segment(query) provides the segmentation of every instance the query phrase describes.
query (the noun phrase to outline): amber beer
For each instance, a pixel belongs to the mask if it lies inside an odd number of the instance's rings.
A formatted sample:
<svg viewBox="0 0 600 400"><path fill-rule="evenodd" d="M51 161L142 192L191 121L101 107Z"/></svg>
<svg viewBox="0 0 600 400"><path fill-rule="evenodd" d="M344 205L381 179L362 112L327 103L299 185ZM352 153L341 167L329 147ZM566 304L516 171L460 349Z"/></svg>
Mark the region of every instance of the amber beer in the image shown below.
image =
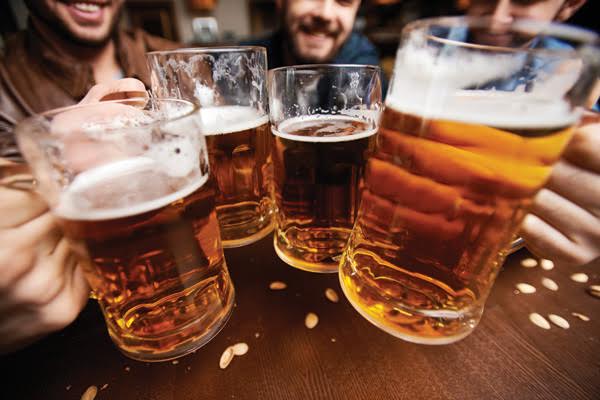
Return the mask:
<svg viewBox="0 0 600 400"><path fill-rule="evenodd" d="M234 292L222 253L214 200L214 190L207 181L208 174L183 178L167 176L149 157L140 157L112 163L81 173L62 196L55 210L66 235L79 255L89 282L103 310L111 337L123 352L130 357L147 361L168 359L193 350L210 340L225 324L232 310Z"/></svg>
<svg viewBox="0 0 600 400"><path fill-rule="evenodd" d="M243 46L218 47L182 49L147 53L147 58L151 73L153 92L160 97L174 96L192 101L200 106L203 127L202 132L207 139L211 169L217 191L217 213L224 247L228 248L248 245L271 233L273 226L273 210L270 198L270 179L271 175L269 117L266 79L267 69L267 56L265 47Z"/></svg>
<svg viewBox="0 0 600 400"><path fill-rule="evenodd" d="M275 143L273 152L274 174L274 189L277 212L277 228L274 240L275 250L282 260L298 268L314 272L337 272L340 257L354 223L360 199L358 184L363 173L367 157L374 144L375 123L348 116L338 115L294 117L279 124L278 129L273 129Z"/></svg>
<svg viewBox="0 0 600 400"><path fill-rule="evenodd" d="M424 109L410 102L388 97L374 155L368 162L363 183L362 202L355 227L340 267L340 278L344 292L357 310L378 327L400 338L419 343L441 344L455 341L467 335L479 321L484 303L505 253L504 248L516 233L533 197L548 178L551 166L559 157L570 137L575 117L564 103L525 102L515 93L514 101L506 97L513 93L459 92L438 115L423 115ZM506 104L518 104L523 113L506 110Z"/></svg>
<svg viewBox="0 0 600 400"><path fill-rule="evenodd" d="M201 108L201 116L209 154L211 171L216 181L217 194L216 198L217 212L223 244L227 247L236 247L251 243L269 234L273 230L272 221L273 208L270 196L270 183L272 172L272 166L270 152L271 135L269 125L268 115L261 114L253 108L240 106L221 106Z"/></svg>

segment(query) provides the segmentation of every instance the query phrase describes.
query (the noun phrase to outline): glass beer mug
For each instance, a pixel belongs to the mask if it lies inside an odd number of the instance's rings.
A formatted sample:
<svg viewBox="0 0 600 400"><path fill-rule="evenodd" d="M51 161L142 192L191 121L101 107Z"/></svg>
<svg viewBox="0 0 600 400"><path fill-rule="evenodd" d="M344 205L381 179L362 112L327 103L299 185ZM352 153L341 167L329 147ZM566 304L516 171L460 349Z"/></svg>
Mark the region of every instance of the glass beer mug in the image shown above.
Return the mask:
<svg viewBox="0 0 600 400"><path fill-rule="evenodd" d="M269 72L270 114L274 139L273 152L274 176L273 189L276 206L276 226L274 246L279 257L291 266L313 272L337 272L340 258L355 220L360 200L359 183L362 177L367 159L374 146L381 108L381 88L379 67L373 66L348 65L308 65L278 68Z"/></svg>
<svg viewBox="0 0 600 400"><path fill-rule="evenodd" d="M164 361L184 355L202 346L222 329L233 310L234 292L222 251L215 208L215 192L209 181L209 166L205 140L200 131L198 108L187 101L171 99L129 99L61 108L28 118L17 126L16 133L19 145L37 180L40 194L45 198L69 242L102 309L111 338L125 355L143 361Z"/></svg>
<svg viewBox="0 0 600 400"><path fill-rule="evenodd" d="M152 91L160 97L173 97L185 99L199 104L202 118L202 132L206 138L212 174L216 182L217 194L217 213L224 247L237 247L252 243L268 235L273 229L272 221L273 207L270 195L271 169L270 145L271 137L268 118L266 84L266 50L261 47L241 47L196 48L147 53L147 61L151 71Z"/></svg>
<svg viewBox="0 0 600 400"><path fill-rule="evenodd" d="M414 22L403 31L373 157L367 163L357 220L340 264L340 280L344 293L358 312L375 325L394 336L416 343L443 344L459 340L472 332L479 321L487 298L511 242L535 195L548 179L552 166L560 157L580 117L580 108L598 76L598 37L594 33L564 25L522 21L498 27L488 19L448 17Z"/></svg>

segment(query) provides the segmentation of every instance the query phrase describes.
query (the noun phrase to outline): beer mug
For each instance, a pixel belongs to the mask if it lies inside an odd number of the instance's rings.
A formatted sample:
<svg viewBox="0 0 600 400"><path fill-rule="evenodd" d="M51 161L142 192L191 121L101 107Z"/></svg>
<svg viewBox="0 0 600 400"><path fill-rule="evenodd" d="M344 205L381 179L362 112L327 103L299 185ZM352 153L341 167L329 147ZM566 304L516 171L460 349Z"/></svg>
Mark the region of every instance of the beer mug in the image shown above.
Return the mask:
<svg viewBox="0 0 600 400"><path fill-rule="evenodd" d="M350 303L369 321L386 332L411 342L430 344L452 343L468 335L479 322L485 302L511 242L535 195L548 179L552 166L560 157L579 118L580 108L598 76L598 49L590 45L598 40L596 34L564 25L524 21L498 26L488 19L450 17L413 22L403 31L373 157L368 162L363 183L362 201L355 226L340 265L341 286Z"/></svg>
<svg viewBox="0 0 600 400"><path fill-rule="evenodd" d="M274 143L272 152L274 168L274 197L276 205L276 231L274 237L274 247L279 257L290 266L312 272L337 272L340 258L354 223L360 199L359 184L368 157L373 147L381 108L381 85L379 68L375 66L343 65L310 65L278 68L269 72L270 113Z"/></svg>
<svg viewBox="0 0 600 400"><path fill-rule="evenodd" d="M266 85L266 50L261 47L225 47L221 48L200 48L153 52L146 54L151 73L152 89L157 96L181 98L199 104L201 109L202 131L206 138L212 174L216 181L217 195L217 213L224 247L229 248L250 244L268 235L273 230L272 219L273 209L270 193L271 170L270 139Z"/></svg>
<svg viewBox="0 0 600 400"><path fill-rule="evenodd" d="M111 338L125 355L141 361L164 361L184 355L207 343L226 324L233 307L234 291L223 255L215 209L214 189L210 185L208 160L205 141L199 131L198 108L190 102L173 99L154 100L128 99L62 108L34 116L21 122L15 129L19 145L36 178L40 194L45 198L77 257L103 312Z"/></svg>

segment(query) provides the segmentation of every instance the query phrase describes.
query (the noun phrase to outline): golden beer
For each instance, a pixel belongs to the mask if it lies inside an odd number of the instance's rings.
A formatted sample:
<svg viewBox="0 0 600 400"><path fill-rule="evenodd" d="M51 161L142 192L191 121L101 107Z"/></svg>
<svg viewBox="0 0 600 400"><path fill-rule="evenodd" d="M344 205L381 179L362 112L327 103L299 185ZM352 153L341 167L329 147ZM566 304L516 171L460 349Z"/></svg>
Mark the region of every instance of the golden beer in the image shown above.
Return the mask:
<svg viewBox="0 0 600 400"><path fill-rule="evenodd" d="M189 100L199 105L202 122L202 134L206 137L212 174L217 192L217 212L223 246L227 248L243 246L254 242L269 234L273 227L273 210L270 198L270 178L271 172L269 119L268 115L266 78L267 68L267 56L265 47L242 46L195 48L153 52L146 54L151 73L152 91L160 97L175 97Z"/></svg>
<svg viewBox="0 0 600 400"><path fill-rule="evenodd" d="M273 129L274 139L273 161L274 165L274 186L277 226L274 242L275 249L280 258L292 266L314 272L337 272L340 256L346 244L355 219L360 199L358 185L363 173L367 157L372 149L376 130L373 125L359 118L340 115L321 116L295 117L279 124L278 129Z"/></svg>
<svg viewBox="0 0 600 400"><path fill-rule="evenodd" d="M89 282L105 315L110 336L123 352L130 357L146 361L171 359L193 350L210 340L225 324L232 310L234 294L220 244L213 189L208 181L208 173L184 178L168 176L148 157L139 157L107 164L81 173L62 196L54 211L80 259Z"/></svg>
<svg viewBox="0 0 600 400"><path fill-rule="evenodd" d="M211 171L216 183L216 201L222 241L226 247L236 247L251 243L269 234L272 230L272 220L273 208L270 196L270 186L272 167L270 152L271 136L267 115L262 115L252 108L239 106L222 106L201 108L201 116L208 149Z"/></svg>
<svg viewBox="0 0 600 400"><path fill-rule="evenodd" d="M485 300L504 258L504 248L516 233L534 196L547 180L553 163L557 160L568 141L576 118L562 100L552 103L526 101L517 94L471 91L464 91L447 101L448 106L435 114L423 115L419 104L411 103L408 95L404 101L389 97L382 119L374 156L368 162L364 176L361 208L340 267L340 278L344 292L355 308L372 323L391 334L413 342L436 344L450 343L468 335L479 321ZM515 114L513 108L524 112Z"/></svg>

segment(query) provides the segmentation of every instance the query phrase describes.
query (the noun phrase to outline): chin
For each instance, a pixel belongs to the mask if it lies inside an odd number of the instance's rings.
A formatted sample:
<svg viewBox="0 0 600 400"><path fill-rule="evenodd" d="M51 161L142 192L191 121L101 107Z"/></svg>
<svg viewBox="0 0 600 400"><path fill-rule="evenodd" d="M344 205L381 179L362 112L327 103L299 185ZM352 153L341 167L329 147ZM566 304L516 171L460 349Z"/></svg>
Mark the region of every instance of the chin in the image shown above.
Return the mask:
<svg viewBox="0 0 600 400"><path fill-rule="evenodd" d="M111 37L111 33L109 29L101 29L103 30L91 29L80 28L78 29L69 29L70 33L70 36L72 36L73 40L80 44L84 45L93 46L100 46L105 44Z"/></svg>
<svg viewBox="0 0 600 400"><path fill-rule="evenodd" d="M297 57L301 62L306 63L310 63L315 64L332 62L333 56L331 52L327 53L305 51L303 52L298 52Z"/></svg>

